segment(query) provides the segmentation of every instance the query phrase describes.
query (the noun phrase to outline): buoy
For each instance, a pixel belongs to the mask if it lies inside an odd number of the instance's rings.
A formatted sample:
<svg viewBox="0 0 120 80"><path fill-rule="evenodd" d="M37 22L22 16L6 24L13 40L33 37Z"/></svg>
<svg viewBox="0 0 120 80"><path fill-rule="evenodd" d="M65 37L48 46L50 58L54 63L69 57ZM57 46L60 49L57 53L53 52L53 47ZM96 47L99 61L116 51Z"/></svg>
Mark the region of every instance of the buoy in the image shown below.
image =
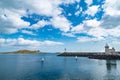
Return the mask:
<svg viewBox="0 0 120 80"><path fill-rule="evenodd" d="M41 59L42 63L45 59L43 58Z"/></svg>
<svg viewBox="0 0 120 80"><path fill-rule="evenodd" d="M77 60L77 56L75 56L76 61Z"/></svg>

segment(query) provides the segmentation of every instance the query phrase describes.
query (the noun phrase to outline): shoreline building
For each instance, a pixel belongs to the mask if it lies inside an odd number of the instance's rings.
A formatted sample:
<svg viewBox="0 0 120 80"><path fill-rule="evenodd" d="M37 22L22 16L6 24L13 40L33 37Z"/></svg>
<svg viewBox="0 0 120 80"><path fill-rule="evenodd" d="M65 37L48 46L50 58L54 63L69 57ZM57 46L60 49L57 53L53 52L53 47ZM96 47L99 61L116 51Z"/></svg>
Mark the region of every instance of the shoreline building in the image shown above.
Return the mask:
<svg viewBox="0 0 120 80"><path fill-rule="evenodd" d="M105 47L105 54L115 54L116 53L114 47L111 48L113 49L110 49L108 44L106 44Z"/></svg>

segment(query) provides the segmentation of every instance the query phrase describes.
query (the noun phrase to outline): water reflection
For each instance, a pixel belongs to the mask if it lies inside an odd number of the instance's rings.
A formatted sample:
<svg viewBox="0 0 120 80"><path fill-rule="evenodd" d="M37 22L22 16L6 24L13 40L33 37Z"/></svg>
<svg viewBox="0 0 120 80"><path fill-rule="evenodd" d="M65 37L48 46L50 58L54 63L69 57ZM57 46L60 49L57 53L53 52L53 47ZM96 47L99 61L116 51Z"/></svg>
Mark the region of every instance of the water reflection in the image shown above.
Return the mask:
<svg viewBox="0 0 120 80"><path fill-rule="evenodd" d="M66 69L67 60L66 56L63 60L63 64Z"/></svg>
<svg viewBox="0 0 120 80"><path fill-rule="evenodd" d="M105 78L105 80L119 80L119 78L117 74L117 65L116 60L106 60L106 64L107 72Z"/></svg>
<svg viewBox="0 0 120 80"><path fill-rule="evenodd" d="M43 71L44 65L44 61L41 61L41 68Z"/></svg>
<svg viewBox="0 0 120 80"><path fill-rule="evenodd" d="M108 72L111 72L112 70L116 70L117 66L116 60L106 60L106 67Z"/></svg>

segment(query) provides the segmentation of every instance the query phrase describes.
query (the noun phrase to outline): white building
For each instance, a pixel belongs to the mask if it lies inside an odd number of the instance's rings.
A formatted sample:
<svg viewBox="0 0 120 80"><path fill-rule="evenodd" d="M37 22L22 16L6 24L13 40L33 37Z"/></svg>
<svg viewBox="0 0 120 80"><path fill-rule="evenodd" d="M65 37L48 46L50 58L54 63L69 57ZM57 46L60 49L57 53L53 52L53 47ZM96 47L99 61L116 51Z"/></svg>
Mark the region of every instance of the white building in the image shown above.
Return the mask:
<svg viewBox="0 0 120 80"><path fill-rule="evenodd" d="M105 54L115 54L116 53L114 47L111 49L110 50L108 44L106 44L105 47Z"/></svg>

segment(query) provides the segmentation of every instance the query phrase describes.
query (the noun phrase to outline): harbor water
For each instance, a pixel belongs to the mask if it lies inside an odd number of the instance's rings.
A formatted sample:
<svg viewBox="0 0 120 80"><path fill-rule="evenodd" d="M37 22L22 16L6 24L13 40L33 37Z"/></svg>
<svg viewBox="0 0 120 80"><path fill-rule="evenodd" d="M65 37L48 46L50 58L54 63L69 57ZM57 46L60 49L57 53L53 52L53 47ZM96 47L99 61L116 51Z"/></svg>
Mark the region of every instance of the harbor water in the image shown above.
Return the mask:
<svg viewBox="0 0 120 80"><path fill-rule="evenodd" d="M53 53L49 53L47 54L0 54L0 80L120 80L120 61L118 60L104 60L90 59L82 57L65 57L57 56L57 54Z"/></svg>

